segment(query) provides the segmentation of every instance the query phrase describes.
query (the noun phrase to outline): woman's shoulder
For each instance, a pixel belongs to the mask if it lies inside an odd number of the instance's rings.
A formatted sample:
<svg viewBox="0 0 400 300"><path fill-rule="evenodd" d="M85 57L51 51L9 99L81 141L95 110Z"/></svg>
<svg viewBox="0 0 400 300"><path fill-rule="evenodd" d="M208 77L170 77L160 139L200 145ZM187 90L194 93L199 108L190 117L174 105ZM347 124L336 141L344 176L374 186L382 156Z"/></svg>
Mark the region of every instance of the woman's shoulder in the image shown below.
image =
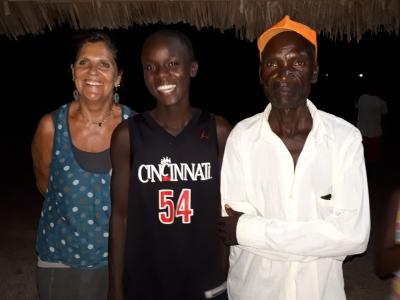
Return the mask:
<svg viewBox="0 0 400 300"><path fill-rule="evenodd" d="M48 114L43 115L39 121L37 128L37 131L48 132L54 132L54 116L53 112L46 113Z"/></svg>
<svg viewBox="0 0 400 300"><path fill-rule="evenodd" d="M123 119L125 120L132 116L135 116L133 115L137 114L137 112L133 110L133 109L126 105L122 104L121 103L120 107Z"/></svg>
<svg viewBox="0 0 400 300"><path fill-rule="evenodd" d="M53 134L55 129L55 125L58 116L61 111L66 110L69 104L68 103L62 105L56 109L45 114L40 118L37 128L37 131L39 131L43 133L49 133Z"/></svg>

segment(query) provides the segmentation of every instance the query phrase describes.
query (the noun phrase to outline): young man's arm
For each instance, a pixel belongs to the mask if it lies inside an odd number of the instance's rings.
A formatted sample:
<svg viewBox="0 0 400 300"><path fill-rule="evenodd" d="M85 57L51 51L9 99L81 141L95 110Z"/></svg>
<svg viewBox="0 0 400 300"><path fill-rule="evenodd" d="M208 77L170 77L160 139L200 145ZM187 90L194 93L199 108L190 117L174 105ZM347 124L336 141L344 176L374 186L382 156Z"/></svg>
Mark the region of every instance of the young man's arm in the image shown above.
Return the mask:
<svg viewBox="0 0 400 300"><path fill-rule="evenodd" d="M109 291L108 300L123 300L123 284L124 256L126 233L127 219L129 183L131 163L130 158L130 152L129 127L126 121L117 126L112 136L111 147L112 173L111 186L112 209L110 223L109 254Z"/></svg>
<svg viewBox="0 0 400 300"><path fill-rule="evenodd" d="M222 117L218 116L216 116L217 140L218 138L218 158L219 168L221 169L226 142L232 127L228 121ZM223 270L227 273L229 268L229 246L226 246L221 240L220 244L220 248L222 253L223 260L222 262L222 266Z"/></svg>
<svg viewBox="0 0 400 300"><path fill-rule="evenodd" d="M232 127L228 121L222 117L218 116L216 116L216 126L217 130L218 146L219 151L218 152L218 158L220 169L222 165L223 156L226 142Z"/></svg>

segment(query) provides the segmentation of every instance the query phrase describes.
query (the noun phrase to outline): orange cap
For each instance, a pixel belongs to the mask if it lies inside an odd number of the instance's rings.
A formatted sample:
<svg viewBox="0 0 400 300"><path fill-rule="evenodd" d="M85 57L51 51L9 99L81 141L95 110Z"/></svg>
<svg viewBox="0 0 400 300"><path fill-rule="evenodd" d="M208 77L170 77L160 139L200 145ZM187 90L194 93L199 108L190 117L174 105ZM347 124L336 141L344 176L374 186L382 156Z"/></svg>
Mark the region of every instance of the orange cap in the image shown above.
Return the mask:
<svg viewBox="0 0 400 300"><path fill-rule="evenodd" d="M294 31L302 36L312 44L314 45L315 49L315 61L317 58L317 35L315 31L309 27L301 23L296 22L290 19L290 18L287 14L283 19L262 33L260 37L258 38L257 43L260 55L260 59L261 61L263 51L267 43L276 35L282 32L287 31Z"/></svg>

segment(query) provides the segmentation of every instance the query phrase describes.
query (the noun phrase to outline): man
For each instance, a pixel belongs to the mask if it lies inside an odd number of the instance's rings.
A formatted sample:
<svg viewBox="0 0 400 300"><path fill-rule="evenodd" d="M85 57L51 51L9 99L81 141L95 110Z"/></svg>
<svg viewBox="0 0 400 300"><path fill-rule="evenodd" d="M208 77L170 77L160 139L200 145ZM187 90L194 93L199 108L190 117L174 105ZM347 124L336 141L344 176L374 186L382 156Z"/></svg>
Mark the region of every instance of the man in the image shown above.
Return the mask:
<svg viewBox="0 0 400 300"><path fill-rule="evenodd" d="M111 152L113 172L111 185L112 193L112 212L110 224L110 280L109 299L168 300L193 300L208 299L221 300L226 299L226 248L217 237L217 220L220 213L220 166L226 140L231 128L226 119L190 106L189 91L191 78L196 76L198 64L194 59L192 45L188 38L180 32L169 30L161 30L150 35L144 43L141 56L145 83L150 93L156 100L156 107L152 110L137 115L119 126L113 134Z"/></svg>
<svg viewBox="0 0 400 300"><path fill-rule="evenodd" d="M373 87L368 87L368 91L366 93L361 95L356 103L356 107L358 111L357 125L363 137L363 141L365 152L365 159L367 164L378 164L381 159L382 133L382 117L388 113L386 102L378 96L376 94Z"/></svg>
<svg viewBox="0 0 400 300"><path fill-rule="evenodd" d="M360 133L354 126L339 118L319 110L307 99L312 84L317 81L318 73L316 32L303 24L294 22L287 16L265 32L258 39L261 63L259 73L264 92L270 102L265 111L242 121L232 130L226 145L221 177L221 191L222 203L228 216L220 219L220 235L226 244L232 245L230 256L230 268L228 278L228 295L230 300L265 299L308 300L312 299L335 300L345 299L342 269L342 262L346 256L364 252L367 246L370 227L367 181Z"/></svg>

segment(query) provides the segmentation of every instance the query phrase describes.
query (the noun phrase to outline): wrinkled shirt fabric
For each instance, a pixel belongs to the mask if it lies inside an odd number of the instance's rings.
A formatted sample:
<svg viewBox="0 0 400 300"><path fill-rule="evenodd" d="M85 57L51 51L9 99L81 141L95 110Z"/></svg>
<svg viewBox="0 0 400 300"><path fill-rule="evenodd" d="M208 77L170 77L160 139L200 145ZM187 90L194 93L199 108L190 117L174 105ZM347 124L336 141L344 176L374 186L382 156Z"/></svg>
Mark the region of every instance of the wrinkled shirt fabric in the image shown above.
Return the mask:
<svg viewBox="0 0 400 300"><path fill-rule="evenodd" d="M226 145L222 169L221 184L222 208L227 203L235 210L244 212L237 224L237 238L239 245L230 247L230 268L228 278L228 292L230 300L259 300L263 299L286 300L337 300L346 299L342 269L342 263L346 256L365 252L368 243L370 228L370 215L368 190L361 136L359 130L345 120L317 109L310 100L306 101L313 120L313 125L295 167L291 155L282 141L271 129L268 122L271 105L267 106L264 112L255 115L238 123L230 134Z"/></svg>

